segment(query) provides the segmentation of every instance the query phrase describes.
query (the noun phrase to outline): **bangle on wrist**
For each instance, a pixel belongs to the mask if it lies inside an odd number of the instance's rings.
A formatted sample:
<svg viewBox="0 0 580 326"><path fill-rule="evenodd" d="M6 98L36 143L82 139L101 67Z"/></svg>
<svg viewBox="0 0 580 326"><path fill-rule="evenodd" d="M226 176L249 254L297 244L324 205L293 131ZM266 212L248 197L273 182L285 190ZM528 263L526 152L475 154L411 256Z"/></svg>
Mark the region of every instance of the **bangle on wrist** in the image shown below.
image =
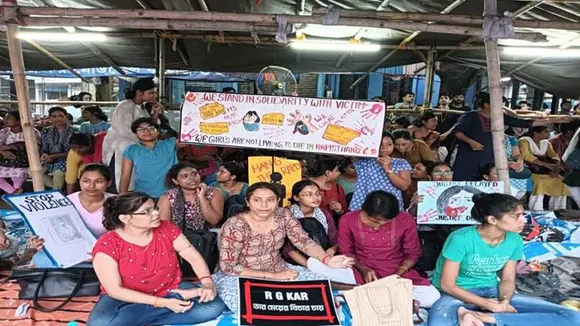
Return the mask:
<svg viewBox="0 0 580 326"><path fill-rule="evenodd" d="M326 254L326 256L325 254L321 260L322 263L326 265L328 260L331 258L330 255Z"/></svg>
<svg viewBox="0 0 580 326"><path fill-rule="evenodd" d="M201 283L204 279L208 279L212 280L211 276L207 275L209 276L204 276L200 278L199 279L199 280Z"/></svg>

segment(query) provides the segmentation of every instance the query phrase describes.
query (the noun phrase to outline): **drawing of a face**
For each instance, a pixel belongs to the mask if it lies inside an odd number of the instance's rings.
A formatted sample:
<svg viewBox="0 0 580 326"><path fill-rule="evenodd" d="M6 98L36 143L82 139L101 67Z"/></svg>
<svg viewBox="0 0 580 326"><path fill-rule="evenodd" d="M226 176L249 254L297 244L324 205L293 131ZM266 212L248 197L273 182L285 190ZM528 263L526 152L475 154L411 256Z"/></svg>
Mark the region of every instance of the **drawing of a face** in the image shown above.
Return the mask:
<svg viewBox="0 0 580 326"><path fill-rule="evenodd" d="M467 213L469 208L473 206L472 200L473 194L472 194L463 190L450 198L448 206L445 209L446 215L454 218Z"/></svg>
<svg viewBox="0 0 580 326"><path fill-rule="evenodd" d="M247 112L243 119L244 123L254 123L256 122L258 117L255 113L249 112Z"/></svg>
<svg viewBox="0 0 580 326"><path fill-rule="evenodd" d="M258 131L260 126L259 124L260 122L260 118L257 113L256 111L249 111L244 115L243 120L243 124L244 128L248 131Z"/></svg>

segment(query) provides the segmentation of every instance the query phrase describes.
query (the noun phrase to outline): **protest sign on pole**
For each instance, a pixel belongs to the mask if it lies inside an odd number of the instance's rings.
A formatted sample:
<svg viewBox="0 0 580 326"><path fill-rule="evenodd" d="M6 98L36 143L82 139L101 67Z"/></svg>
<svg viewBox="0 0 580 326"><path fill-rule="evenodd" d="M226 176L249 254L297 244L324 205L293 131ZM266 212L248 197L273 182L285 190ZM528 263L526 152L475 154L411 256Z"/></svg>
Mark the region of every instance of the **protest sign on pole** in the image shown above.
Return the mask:
<svg viewBox="0 0 580 326"><path fill-rule="evenodd" d="M294 151L366 157L377 157L383 129L385 113L385 103L362 101L256 95L251 95L224 93L190 93L186 95L182 109L180 141L186 143Z"/></svg>
<svg viewBox="0 0 580 326"><path fill-rule="evenodd" d="M485 193L503 193L503 182L473 181L430 182L424 182L418 182L418 195L422 196L423 200L418 204L417 219L417 224L477 224L479 223L471 218L471 210L473 206L472 198L474 194Z"/></svg>
<svg viewBox="0 0 580 326"><path fill-rule="evenodd" d="M58 191L49 191L16 195L2 196L8 203L21 214L30 231L34 234L44 238L44 251L55 266L66 268L82 263L91 258L90 254L96 241L96 237L91 232L84 223L72 202Z"/></svg>
<svg viewBox="0 0 580 326"><path fill-rule="evenodd" d="M300 281L276 281L252 279L239 277L239 315L240 325L299 326L340 325L336 312L331 290L330 282L326 280Z"/></svg>
<svg viewBox="0 0 580 326"><path fill-rule="evenodd" d="M286 190L283 206L286 207L292 195L291 191L294 184L302 180L302 171L300 162L296 160L291 160L282 158L267 156L257 156L253 157L248 157L248 180L250 185L259 182L271 182L271 176L273 172L278 172L283 179L279 182L284 185Z"/></svg>

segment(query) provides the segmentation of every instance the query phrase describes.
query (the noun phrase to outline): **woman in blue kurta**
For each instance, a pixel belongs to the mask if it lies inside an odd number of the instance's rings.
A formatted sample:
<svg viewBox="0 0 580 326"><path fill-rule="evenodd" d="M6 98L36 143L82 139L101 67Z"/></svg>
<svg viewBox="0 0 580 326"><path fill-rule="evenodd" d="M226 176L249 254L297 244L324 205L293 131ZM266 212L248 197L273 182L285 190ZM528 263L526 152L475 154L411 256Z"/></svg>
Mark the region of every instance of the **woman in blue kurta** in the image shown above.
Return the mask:
<svg viewBox="0 0 580 326"><path fill-rule="evenodd" d="M456 138L459 140L457 154L453 168L454 174L454 180L461 181L474 181L478 180L478 169L481 164L494 162L494 156L491 129L491 121L490 116L491 112L490 97L489 93L480 93L477 103L478 111L467 112L461 116L455 128ZM527 128L553 123L566 122L558 120L545 121L535 120L526 120L520 119L504 114L504 121L505 125L514 127Z"/></svg>

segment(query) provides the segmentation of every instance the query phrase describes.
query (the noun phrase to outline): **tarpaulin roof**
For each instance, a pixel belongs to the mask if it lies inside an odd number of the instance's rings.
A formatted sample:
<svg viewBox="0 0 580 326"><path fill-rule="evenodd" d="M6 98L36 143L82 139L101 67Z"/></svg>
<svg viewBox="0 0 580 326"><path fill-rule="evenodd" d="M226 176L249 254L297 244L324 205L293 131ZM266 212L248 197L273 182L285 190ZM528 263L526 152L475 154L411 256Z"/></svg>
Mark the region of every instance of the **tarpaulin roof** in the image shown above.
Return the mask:
<svg viewBox="0 0 580 326"><path fill-rule="evenodd" d="M337 67L341 53L323 52L297 52L284 46L265 44L223 44L197 39L181 39L175 44L167 41L167 69L179 69L230 72L256 72L265 66L272 65L284 66L295 72L365 72L391 50L385 49L377 53L357 53L350 55ZM439 13L453 3L460 3L451 13L479 16L483 13L483 0L454 1L450 0L280 0L204 0L209 10L221 12L284 14L296 14L303 6L305 14L309 14L313 8L333 5L346 10L378 10L405 12ZM512 76L525 83L560 96L579 96L580 90L575 86L580 84L580 74L574 73L580 61L576 59L560 60L543 59L516 72ZM139 3L155 9L180 10L202 10L197 0L18 0L20 6L33 6L91 8L142 9ZM153 38L123 37L112 36L107 42L94 44L120 66L144 67L150 68L155 66L155 48ZM41 45L74 68L100 67L105 63L80 43L41 41ZM547 1L519 16L519 18L549 21L580 22L580 3L564 3ZM359 27L308 25L303 31L310 37L322 37L348 39L361 31ZM22 43L27 70L63 69L28 44ZM386 44L397 44L413 31L407 31L370 28L364 33L363 39ZM467 38L459 35L423 33L413 41L418 45L458 45ZM444 59L472 66L485 66L485 51L457 51L449 57ZM400 51L382 63L383 67L421 62L421 57L411 51ZM502 70L506 72L516 68L532 59L528 56L510 56L501 54ZM575 32L540 31L549 36L550 45L559 46L578 36ZM503 0L498 2L498 12L515 11L530 3L526 1ZM6 39L0 37L0 70L10 69ZM188 67L175 50L181 48L190 62ZM125 33L133 31L106 28L102 31ZM249 33L232 33L225 35L250 37ZM150 34L154 31L140 31L140 33ZM570 46L580 45L579 39ZM473 44L483 44L481 40Z"/></svg>

